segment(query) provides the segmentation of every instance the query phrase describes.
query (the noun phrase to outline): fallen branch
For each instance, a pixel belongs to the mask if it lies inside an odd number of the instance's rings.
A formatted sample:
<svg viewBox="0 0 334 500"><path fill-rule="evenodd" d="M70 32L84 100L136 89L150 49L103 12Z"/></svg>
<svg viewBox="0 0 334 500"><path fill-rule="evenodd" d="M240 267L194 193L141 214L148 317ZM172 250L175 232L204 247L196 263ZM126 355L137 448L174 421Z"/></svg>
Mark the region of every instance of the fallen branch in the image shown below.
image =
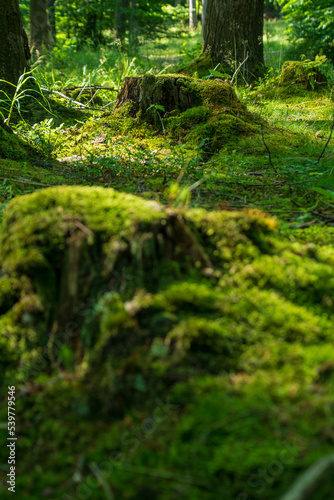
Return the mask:
<svg viewBox="0 0 334 500"><path fill-rule="evenodd" d="M119 92L119 89L116 89L111 87L107 87L99 85L88 85L90 86L84 85L86 86L80 86L64 88L62 90L63 92L79 90L91 89L96 90L105 90Z"/></svg>
<svg viewBox="0 0 334 500"><path fill-rule="evenodd" d="M1 180L7 180L11 182L17 183L28 184L34 185L45 186L47 187L52 185L53 186L58 184L46 184L33 181L31 181L24 179L15 179L7 177L0 177Z"/></svg>
<svg viewBox="0 0 334 500"><path fill-rule="evenodd" d="M58 95L64 99L65 99L77 105L77 108L74 109L82 108L95 111L100 111L104 109L112 104L116 102L116 100L109 103L99 108L94 108L86 105L69 97L62 93L58 91L52 90L45 88L41 87L41 91L47 92Z"/></svg>
<svg viewBox="0 0 334 500"><path fill-rule="evenodd" d="M321 159L325 153L326 150L328 146L331 139L334 127L334 112L333 114L333 118L330 133L325 145L315 165L318 165Z"/></svg>
<svg viewBox="0 0 334 500"><path fill-rule="evenodd" d="M265 140L264 135L263 129L263 125L261 122L261 134L263 143L268 153L268 158L270 166L271 166L275 173L277 173L276 168L274 166L272 161L271 154L270 150Z"/></svg>

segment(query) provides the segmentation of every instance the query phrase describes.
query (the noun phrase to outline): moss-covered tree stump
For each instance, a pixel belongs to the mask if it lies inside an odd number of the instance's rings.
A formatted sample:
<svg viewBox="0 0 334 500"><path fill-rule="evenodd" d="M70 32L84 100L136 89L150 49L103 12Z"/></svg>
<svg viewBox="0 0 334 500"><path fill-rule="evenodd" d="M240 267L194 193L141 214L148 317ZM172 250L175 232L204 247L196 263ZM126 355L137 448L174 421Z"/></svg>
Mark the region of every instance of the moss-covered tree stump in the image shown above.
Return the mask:
<svg viewBox="0 0 334 500"><path fill-rule="evenodd" d="M124 84L117 98L116 109L124 104L129 102L133 103L135 111L140 111L145 114L152 106L161 106L164 110L160 109L163 113L182 112L194 107L200 106L205 104L213 106L230 106L234 103L239 103L233 90L229 85L218 80L214 82L207 82L177 75L166 75L158 77L151 75L141 77L129 77L125 79Z"/></svg>
<svg viewBox="0 0 334 500"><path fill-rule="evenodd" d="M283 65L280 77L279 78L279 86L288 86L296 84L301 84L308 90L314 90L318 88L327 84L327 80L326 76L322 73L320 67L316 62L308 61L286 61Z"/></svg>
<svg viewBox="0 0 334 500"><path fill-rule="evenodd" d="M114 113L114 117L121 120L128 116L147 123L179 140L184 140L197 145L207 138L210 150L215 151L222 148L227 144L237 142L240 135L254 133L254 118L238 98L230 85L220 80L203 80L177 75L171 75L155 76L149 75L142 77L129 77L125 79L124 85L118 96Z"/></svg>
<svg viewBox="0 0 334 500"><path fill-rule="evenodd" d="M178 213L137 197L98 187L56 187L14 199L6 209L0 235L0 379L3 387L17 386L16 414L20 415L17 473L17 487L24 500L91 498L103 500L111 490L117 498L171 500L253 499L254 488L249 479L265 471L271 481L256 482L257 491L265 491L265 500L278 500L306 466L333 451L333 377L334 231L328 228L325 245L320 235L318 245L292 241L279 233L275 220L259 212L209 212L197 208ZM333 498L333 479L323 480L316 499ZM1 499L12 498L5 486L7 469L0 470ZM8 451L4 445L0 450L1 463L7 464ZM0 407L0 419L5 423L8 409L5 404ZM92 475L92 469L103 477L103 489Z"/></svg>

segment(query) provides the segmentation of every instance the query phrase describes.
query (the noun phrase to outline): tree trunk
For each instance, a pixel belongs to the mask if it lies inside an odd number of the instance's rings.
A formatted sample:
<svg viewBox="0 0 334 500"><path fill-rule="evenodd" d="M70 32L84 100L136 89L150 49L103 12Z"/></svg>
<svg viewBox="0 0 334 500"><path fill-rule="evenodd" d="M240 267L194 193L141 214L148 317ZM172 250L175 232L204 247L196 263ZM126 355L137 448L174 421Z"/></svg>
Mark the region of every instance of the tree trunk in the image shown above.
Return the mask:
<svg viewBox="0 0 334 500"><path fill-rule="evenodd" d="M127 24L127 15L129 8L129 0L117 0L116 2L115 13L115 37L121 40L124 40L126 32Z"/></svg>
<svg viewBox="0 0 334 500"><path fill-rule="evenodd" d="M189 0L189 26L190 30L196 30L197 26L197 19L196 4L196 0Z"/></svg>
<svg viewBox="0 0 334 500"><path fill-rule="evenodd" d="M241 70L246 80L251 80L257 77L261 74L264 65L263 50L263 16L264 0L208 0L204 33L203 53L209 52L214 66L220 63L232 73L238 68L240 64L247 58Z"/></svg>
<svg viewBox="0 0 334 500"><path fill-rule="evenodd" d="M0 0L0 79L5 80L16 85L20 76L28 66L27 60L29 55L29 48L25 50L24 35L21 19L18 0ZM7 91L14 90L10 87L5 85L0 82L0 88Z"/></svg>
<svg viewBox="0 0 334 500"><path fill-rule="evenodd" d="M55 0L48 0L48 19L50 28L50 32L52 37L53 44L57 43L56 42L56 21L55 12L56 14L55 7Z"/></svg>
<svg viewBox="0 0 334 500"><path fill-rule="evenodd" d="M47 0L30 0L30 42L37 56L42 52L43 48L48 48L52 47L52 40L50 32L50 28L48 19L47 6Z"/></svg>
<svg viewBox="0 0 334 500"><path fill-rule="evenodd" d="M204 36L204 29L206 14L207 8L207 4L208 0L202 0L202 14L201 18L202 28L202 36Z"/></svg>
<svg viewBox="0 0 334 500"><path fill-rule="evenodd" d="M138 27L136 18L137 16L137 11L136 4L133 0L129 0L129 53L133 55L134 54L138 51Z"/></svg>

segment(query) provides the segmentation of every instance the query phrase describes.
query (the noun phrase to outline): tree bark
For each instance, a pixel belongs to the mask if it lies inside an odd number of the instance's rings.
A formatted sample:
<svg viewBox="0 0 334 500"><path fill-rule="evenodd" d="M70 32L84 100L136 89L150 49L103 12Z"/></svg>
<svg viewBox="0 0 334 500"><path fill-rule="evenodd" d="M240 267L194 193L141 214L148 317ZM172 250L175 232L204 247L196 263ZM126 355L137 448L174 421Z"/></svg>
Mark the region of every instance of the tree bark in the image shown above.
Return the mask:
<svg viewBox="0 0 334 500"><path fill-rule="evenodd" d="M42 52L43 48L47 49L52 47L52 40L48 18L47 7L47 0L30 0L30 42L37 56Z"/></svg>
<svg viewBox="0 0 334 500"><path fill-rule="evenodd" d="M208 0L208 3L204 28L204 34L203 53L209 52L214 65L221 63L225 68L233 72L237 69L241 62L245 60L248 54L248 59L242 67L242 71L246 80L251 80L260 75L264 65L263 50L263 16L264 0Z"/></svg>
<svg viewBox="0 0 334 500"><path fill-rule="evenodd" d="M55 16L56 12L55 7L55 0L48 0L48 19L50 28L50 32L52 37L53 44L57 43L56 42L56 18Z"/></svg>
<svg viewBox="0 0 334 500"><path fill-rule="evenodd" d="M28 67L27 59L29 55L29 48L25 50L24 35L24 31L22 25L18 0L0 0L0 79L5 80L16 85L20 76ZM0 82L0 89L13 90L12 88Z"/></svg>
<svg viewBox="0 0 334 500"><path fill-rule="evenodd" d="M117 0L116 2L115 13L115 37L121 40L124 40L126 32L127 26L127 16L129 9L129 0Z"/></svg>

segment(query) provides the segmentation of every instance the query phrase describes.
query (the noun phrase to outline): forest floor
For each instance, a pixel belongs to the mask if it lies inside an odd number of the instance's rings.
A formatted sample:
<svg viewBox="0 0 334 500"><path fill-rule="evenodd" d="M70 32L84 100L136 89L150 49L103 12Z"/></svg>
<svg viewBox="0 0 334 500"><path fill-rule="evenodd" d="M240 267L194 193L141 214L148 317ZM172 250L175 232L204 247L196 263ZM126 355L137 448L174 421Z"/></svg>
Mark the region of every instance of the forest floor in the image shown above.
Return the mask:
<svg viewBox="0 0 334 500"><path fill-rule="evenodd" d="M235 209L256 207L291 223L297 228L318 223L333 223L334 219L330 196L313 190L324 187L331 189L333 183L332 170L333 147L328 142L333 121L332 87L308 92L294 91L282 92L273 79L279 72L286 57L287 41L282 34L282 22L267 22L265 30L265 60L269 69L267 78L253 88L241 86L236 88L237 95L253 115L265 120L264 125L254 133L234 138L215 150L210 150L210 139L189 144L165 133L159 119L156 130L134 132L124 127L114 131L107 123L112 114L112 107L124 76L137 76L147 72L157 74L171 73L181 64L191 60L199 49L199 35L189 35L183 40L172 40L167 51L168 39L144 45L138 58L125 56L121 52L108 54L102 47L99 54L87 50L83 53L74 54L65 59L64 54L54 56L54 61L37 65L35 74L44 92L45 99L40 107L33 101L22 115L23 121L14 108L12 125L16 133L32 146L38 154L28 161L1 160L0 197L0 211L12 197L44 187L65 184L102 185L149 198L174 206L186 203L194 207ZM92 86L101 84L115 90L97 91ZM8 112L8 103L2 102L2 112L5 117Z"/></svg>
<svg viewBox="0 0 334 500"><path fill-rule="evenodd" d="M200 49L200 33L143 44L135 58L115 49L84 50L76 53L66 46L36 63L34 72L45 98L35 101L37 86L21 89L13 102L0 101L0 110L16 134L7 134L0 128L0 269L0 381L4 387L16 385L17 445L17 492L25 500L53 499L204 500L279 500L307 468L332 452L334 439L333 352L334 233L333 118L332 86L277 85L284 61L293 59L280 21L265 25L265 56L269 74L255 86L229 86L212 78L208 82L186 81L187 88L212 89L208 100L177 115L163 115L157 101L147 122L112 109L125 76L168 75L195 58ZM0 497L12 498L7 486L7 447L0 449ZM334 479L325 477L312 500L334 497ZM7 395L4 391L0 407L0 428L7 431ZM317 62L332 81L331 69L321 59ZM230 108L221 103L228 94Z"/></svg>

